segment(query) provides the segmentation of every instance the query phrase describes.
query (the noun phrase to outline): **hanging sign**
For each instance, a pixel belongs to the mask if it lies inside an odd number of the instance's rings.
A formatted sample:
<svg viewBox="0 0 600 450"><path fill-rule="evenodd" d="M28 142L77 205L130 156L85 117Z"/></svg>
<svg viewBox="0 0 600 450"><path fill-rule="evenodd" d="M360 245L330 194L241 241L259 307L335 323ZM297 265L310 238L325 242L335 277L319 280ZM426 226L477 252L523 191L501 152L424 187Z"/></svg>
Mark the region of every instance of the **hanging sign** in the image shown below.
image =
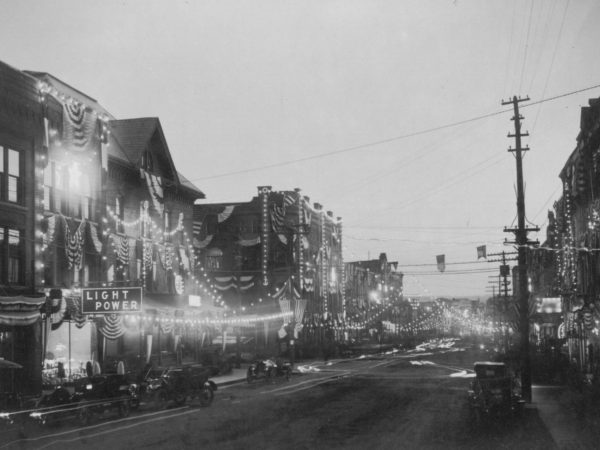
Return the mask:
<svg viewBox="0 0 600 450"><path fill-rule="evenodd" d="M142 287L132 287L114 288L86 288L82 289L82 314L104 314L127 313L137 313L141 312L142 302Z"/></svg>

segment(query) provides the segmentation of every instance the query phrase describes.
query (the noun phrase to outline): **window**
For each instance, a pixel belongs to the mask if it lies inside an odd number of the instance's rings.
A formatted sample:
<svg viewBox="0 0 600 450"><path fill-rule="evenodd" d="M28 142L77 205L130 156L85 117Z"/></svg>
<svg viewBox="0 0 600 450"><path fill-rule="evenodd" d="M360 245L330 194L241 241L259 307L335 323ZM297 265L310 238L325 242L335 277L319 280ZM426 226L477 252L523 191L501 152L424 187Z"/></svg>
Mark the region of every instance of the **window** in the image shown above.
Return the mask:
<svg viewBox="0 0 600 450"><path fill-rule="evenodd" d="M6 227L0 227L0 282L8 284L23 284L24 262L24 239L21 231Z"/></svg>
<svg viewBox="0 0 600 450"><path fill-rule="evenodd" d="M89 176L78 163L72 163L68 165L62 165L55 161L50 161L44 171L44 204L45 210L59 212L69 217L78 218L93 219L92 212L93 204L91 196L91 181Z"/></svg>
<svg viewBox="0 0 600 450"><path fill-rule="evenodd" d="M205 259L205 267L209 270L217 270L222 268L223 258L223 253L220 249L216 248L210 248L207 252Z"/></svg>
<svg viewBox="0 0 600 450"><path fill-rule="evenodd" d="M19 151L4 146L0 146L0 200L16 203L22 203L21 184L21 155Z"/></svg>

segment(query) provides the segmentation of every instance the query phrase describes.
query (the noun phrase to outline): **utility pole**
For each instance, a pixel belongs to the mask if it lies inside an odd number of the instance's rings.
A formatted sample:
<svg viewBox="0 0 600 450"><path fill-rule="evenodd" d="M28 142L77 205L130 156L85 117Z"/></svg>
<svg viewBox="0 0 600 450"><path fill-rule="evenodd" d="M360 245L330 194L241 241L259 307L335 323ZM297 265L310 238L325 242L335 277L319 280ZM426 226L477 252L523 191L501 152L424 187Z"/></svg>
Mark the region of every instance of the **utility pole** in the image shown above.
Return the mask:
<svg viewBox="0 0 600 450"><path fill-rule="evenodd" d="M515 241L510 243L517 245L518 276L517 295L517 302L519 314L520 335L521 379L522 395L525 401L531 402L532 398L531 377L531 365L529 335L529 298L527 274L527 246L531 243L528 239L528 231L539 231L539 227L527 228L525 222L525 208L522 161L522 153L529 150L528 146L523 148L521 144L521 138L530 134L521 132L521 122L523 118L519 113L519 103L530 99L513 96L512 100L502 101L502 105L512 104L514 112L513 120L515 130L514 134L508 134L509 138L515 137L515 149L509 147L508 152L515 152L517 179L517 212L518 224L517 228L505 228L504 232L514 233Z"/></svg>
<svg viewBox="0 0 600 450"><path fill-rule="evenodd" d="M509 305L508 287L510 283L508 278L510 275L510 268L506 261L515 261L517 258L513 256L519 254L516 252L507 252L503 251L499 253L489 254L487 256L498 256L502 259L492 259L487 262L501 262L500 271L498 276L499 290L499 296L504 296L503 307L504 320L508 321ZM503 326L504 332L504 344L505 350L508 354L509 347L508 330L507 325L505 322ZM509 258L506 256L512 256Z"/></svg>

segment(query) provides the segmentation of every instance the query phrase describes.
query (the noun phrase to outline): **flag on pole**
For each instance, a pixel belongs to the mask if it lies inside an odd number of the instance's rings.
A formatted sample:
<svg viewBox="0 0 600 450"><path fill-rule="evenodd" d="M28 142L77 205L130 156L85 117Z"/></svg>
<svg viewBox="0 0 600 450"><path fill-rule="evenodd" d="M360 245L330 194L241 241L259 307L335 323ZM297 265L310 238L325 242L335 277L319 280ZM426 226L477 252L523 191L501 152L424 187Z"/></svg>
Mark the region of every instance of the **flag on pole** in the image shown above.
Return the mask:
<svg viewBox="0 0 600 450"><path fill-rule="evenodd" d="M486 245L482 245L477 247L477 258L478 260L481 258L487 258L486 253Z"/></svg>
<svg viewBox="0 0 600 450"><path fill-rule="evenodd" d="M440 272L444 272L445 270L445 255L438 255L436 256L437 262L437 267Z"/></svg>

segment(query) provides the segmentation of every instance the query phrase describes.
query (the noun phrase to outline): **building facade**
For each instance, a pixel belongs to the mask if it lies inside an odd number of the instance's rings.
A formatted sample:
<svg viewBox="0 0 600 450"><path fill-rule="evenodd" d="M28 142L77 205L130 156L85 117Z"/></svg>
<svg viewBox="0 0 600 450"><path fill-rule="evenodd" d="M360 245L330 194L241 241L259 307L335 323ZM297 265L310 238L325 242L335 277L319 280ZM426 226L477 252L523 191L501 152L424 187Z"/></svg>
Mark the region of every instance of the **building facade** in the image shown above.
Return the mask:
<svg viewBox="0 0 600 450"><path fill-rule="evenodd" d="M160 122L157 118L117 120L94 99L47 73L21 71L0 63L0 357L19 363L25 376L1 380L2 390L38 393L42 386L84 375L87 361L98 362L102 370L110 370L111 359L136 364L160 361L161 357L182 357L183 342L189 342L188 354L220 323L217 294L196 264L192 238L193 203L205 195L175 169ZM107 295L115 297L124 293L138 296L135 301L86 303L84 299ZM16 386L16 378L26 381Z"/></svg>
<svg viewBox="0 0 600 450"><path fill-rule="evenodd" d="M228 314L245 317L250 327L264 327L265 334L261 338L263 345L272 342L275 331L279 337L299 337L303 345L321 345L325 329L342 329L345 311L343 288L342 222L318 203L311 205L308 197L302 196L299 189L291 191L275 191L269 186L259 186L257 195L250 202L195 205L194 230L195 247L200 249L197 255L199 261L210 275L221 295ZM272 320L260 320L265 317Z"/></svg>
<svg viewBox="0 0 600 450"><path fill-rule="evenodd" d="M44 127L44 110L40 100L37 79L0 62L0 357L18 363L23 367L17 377L14 371L4 371L0 376L0 403L7 401L10 393L16 391L27 393L34 392L41 382L40 366L42 355L42 325L40 311L45 303L45 295L39 290L41 269L36 263L40 245L37 226L41 212L40 191L34 180L42 167L45 154Z"/></svg>
<svg viewBox="0 0 600 450"><path fill-rule="evenodd" d="M560 177L563 187L561 198L554 205L555 222L553 230L552 245L548 245L548 249L554 251L555 283L546 283L552 294L559 294L562 301L561 310L564 322L558 331L558 337L563 337L567 339L570 360L575 361L582 371L597 371L599 366L599 353L598 324L600 320L600 198L598 194L600 183L600 99L592 99L581 111L580 130L576 140L576 145L560 173Z"/></svg>

